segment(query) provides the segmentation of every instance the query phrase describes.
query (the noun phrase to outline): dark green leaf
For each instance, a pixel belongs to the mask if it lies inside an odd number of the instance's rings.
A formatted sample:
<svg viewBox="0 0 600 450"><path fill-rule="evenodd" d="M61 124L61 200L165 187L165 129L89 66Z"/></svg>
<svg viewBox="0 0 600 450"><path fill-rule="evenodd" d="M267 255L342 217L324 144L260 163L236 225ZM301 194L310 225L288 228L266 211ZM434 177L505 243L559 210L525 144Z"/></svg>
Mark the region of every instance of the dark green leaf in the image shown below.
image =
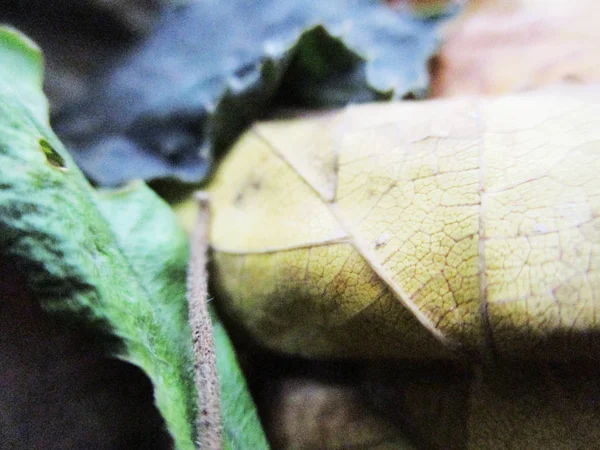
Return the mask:
<svg viewBox="0 0 600 450"><path fill-rule="evenodd" d="M409 96L422 97L428 88L427 62L438 46L436 30L445 17L418 18L399 13L369 0L297 1L293 2L234 0L223 2L209 0L169 10L152 35L116 67L106 73L97 86L97 94L84 104L75 106L57 120L58 132L75 151L75 156L87 174L101 185L113 185L138 177L148 179L174 177L187 182L201 181L210 171L211 159L230 144L249 123L275 104L289 106L338 106L343 104Z"/></svg>
<svg viewBox="0 0 600 450"><path fill-rule="evenodd" d="M191 354L191 337L187 319L185 292L188 251L187 238L169 207L140 181L118 191L97 192L89 185L48 125L46 102L41 91L41 59L37 49L14 31L0 28L0 249L15 259L26 274L30 288L46 309L79 322L105 338L107 351L142 368L154 384L156 402L179 449L193 449L196 401ZM222 339L217 342L216 352L229 360L221 371L236 380L233 384L225 377L222 388L235 390L234 394L223 392L223 398L240 393L236 400L243 402L244 423L240 424L225 417L226 435L248 428L254 433L255 448L266 448L259 422L228 342ZM232 448L240 448L241 443L227 443Z"/></svg>
<svg viewBox="0 0 600 450"><path fill-rule="evenodd" d="M221 414L222 418L224 450L241 450L252 449L261 450L269 448L263 431L257 416L253 401L247 389L244 377L239 367L235 353L226 331L215 314L212 314L213 324L213 336L216 354L217 370L219 377L221 400Z"/></svg>

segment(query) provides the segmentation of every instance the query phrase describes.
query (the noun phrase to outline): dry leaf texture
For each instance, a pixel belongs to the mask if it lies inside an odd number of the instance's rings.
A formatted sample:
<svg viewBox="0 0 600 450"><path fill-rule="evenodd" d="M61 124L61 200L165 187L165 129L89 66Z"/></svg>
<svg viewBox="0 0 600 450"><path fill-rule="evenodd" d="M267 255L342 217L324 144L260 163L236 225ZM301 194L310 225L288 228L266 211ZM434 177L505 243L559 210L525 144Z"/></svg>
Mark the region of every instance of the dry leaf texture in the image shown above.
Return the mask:
<svg viewBox="0 0 600 450"><path fill-rule="evenodd" d="M465 354L554 359L599 355L600 214L600 89L595 86L571 88L490 99L460 99L357 106L326 114L257 124L243 136L220 167L211 185L212 213L211 241L216 268L216 283L225 309L261 344L277 351L316 357L368 357L455 358Z"/></svg>
<svg viewBox="0 0 600 450"><path fill-rule="evenodd" d="M567 81L600 82L600 28L598 22L600 3L595 0L509 0L472 0L464 13L451 23L445 33L445 43L441 50L433 83L433 93L437 96L476 94L497 94L526 89Z"/></svg>

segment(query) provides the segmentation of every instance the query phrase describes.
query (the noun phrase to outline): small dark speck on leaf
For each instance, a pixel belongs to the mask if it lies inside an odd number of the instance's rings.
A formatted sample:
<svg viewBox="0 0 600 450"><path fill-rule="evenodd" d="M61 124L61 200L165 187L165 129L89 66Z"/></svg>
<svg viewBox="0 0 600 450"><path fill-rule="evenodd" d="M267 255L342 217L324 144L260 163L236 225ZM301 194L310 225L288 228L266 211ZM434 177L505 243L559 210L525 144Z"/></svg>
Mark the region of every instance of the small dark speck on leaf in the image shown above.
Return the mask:
<svg viewBox="0 0 600 450"><path fill-rule="evenodd" d="M38 142L41 149L45 156L48 163L54 167L64 170L68 169L67 168L65 162L62 156L52 147L48 141L41 137Z"/></svg>
<svg viewBox="0 0 600 450"><path fill-rule="evenodd" d="M237 205L240 205L242 202L244 198L244 193L241 191L236 195L234 203Z"/></svg>

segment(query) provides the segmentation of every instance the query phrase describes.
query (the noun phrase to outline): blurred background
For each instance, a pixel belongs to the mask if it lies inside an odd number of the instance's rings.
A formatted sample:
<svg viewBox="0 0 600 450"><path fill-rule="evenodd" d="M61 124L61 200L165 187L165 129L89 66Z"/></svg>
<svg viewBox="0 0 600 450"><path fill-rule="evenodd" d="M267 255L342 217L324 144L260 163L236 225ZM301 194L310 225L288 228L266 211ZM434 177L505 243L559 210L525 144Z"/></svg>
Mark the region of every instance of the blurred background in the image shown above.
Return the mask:
<svg viewBox="0 0 600 450"><path fill-rule="evenodd" d="M138 369L119 361L105 359L93 339L82 330L47 316L27 292L25 280L14 272L12 262L0 259L0 422L0 449L168 449L172 445L153 403L151 384ZM276 448L411 448L410 441L426 442L427 448L461 448L466 438L465 422L455 406L465 404L472 375L467 367L413 367L410 371L390 361L375 365L355 363L314 363L241 349L241 357L269 436ZM600 30L597 26L600 3L594 1L474 0L465 4L465 10L443 29L443 46L430 63L432 79L429 96L438 97L461 95L496 94L527 90L558 83L600 82ZM46 67L45 87L53 116L92 93L102 71L119 63L129 49L148 36L169 0L3 0L0 6L0 23L15 26L36 41L43 49ZM387 0L388 7L425 14L448 2L437 0ZM402 418L397 413L399 404L405 409ZM428 432L435 423L436 433ZM436 441L428 441L434 433Z"/></svg>

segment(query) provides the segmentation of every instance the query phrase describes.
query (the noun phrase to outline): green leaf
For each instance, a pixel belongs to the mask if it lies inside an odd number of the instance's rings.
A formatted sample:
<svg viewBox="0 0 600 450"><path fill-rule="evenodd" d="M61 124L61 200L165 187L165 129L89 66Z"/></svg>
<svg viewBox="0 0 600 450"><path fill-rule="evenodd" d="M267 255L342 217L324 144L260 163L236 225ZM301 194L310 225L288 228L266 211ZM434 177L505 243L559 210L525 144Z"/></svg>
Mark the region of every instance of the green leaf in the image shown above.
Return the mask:
<svg viewBox="0 0 600 450"><path fill-rule="evenodd" d="M179 450L195 449L196 395L193 379L190 330L188 325L185 292L188 251L186 234L180 229L171 208L142 183L135 183L121 190L96 192L85 179L48 124L46 101L41 90L42 66L39 51L28 41L13 30L0 27L0 249L14 258L27 276L31 290L47 310L79 322L104 337L108 352L142 368L154 384L156 403ZM221 338L216 350L228 359L221 371L236 380L224 379L221 387L241 392L245 415L241 425L224 417L227 437L247 427L262 438L260 449L267 447L253 406L229 344ZM223 399L231 398L230 392L223 392Z"/></svg>
<svg viewBox="0 0 600 450"><path fill-rule="evenodd" d="M12 28L4 27L0 37L0 79L8 81L0 84L0 93L4 96L18 98L39 121L48 124L47 101L40 87L42 83L43 73L43 63L40 51L36 44Z"/></svg>
<svg viewBox="0 0 600 450"><path fill-rule="evenodd" d="M213 322L213 338L215 346L217 369L219 377L221 400L221 414L222 418L224 450L238 450L255 449L260 450L269 448L263 431L257 416L253 401L247 389L244 377L237 360L233 347L225 329L215 314L211 314Z"/></svg>
<svg viewBox="0 0 600 450"><path fill-rule="evenodd" d="M345 0L283 2L274 0L231 0L227 2L207 0L168 10L152 34L116 66L109 69L94 87L95 95L64 113L57 121L57 132L65 141L88 176L103 185L120 184L132 178L156 179L173 177L185 182L200 182L210 173L213 159L231 144L247 125L276 106L297 107L332 106L410 96L424 97L430 84L427 65L439 45L437 30L447 15L425 18L400 13L370 0L349 1Z"/></svg>

